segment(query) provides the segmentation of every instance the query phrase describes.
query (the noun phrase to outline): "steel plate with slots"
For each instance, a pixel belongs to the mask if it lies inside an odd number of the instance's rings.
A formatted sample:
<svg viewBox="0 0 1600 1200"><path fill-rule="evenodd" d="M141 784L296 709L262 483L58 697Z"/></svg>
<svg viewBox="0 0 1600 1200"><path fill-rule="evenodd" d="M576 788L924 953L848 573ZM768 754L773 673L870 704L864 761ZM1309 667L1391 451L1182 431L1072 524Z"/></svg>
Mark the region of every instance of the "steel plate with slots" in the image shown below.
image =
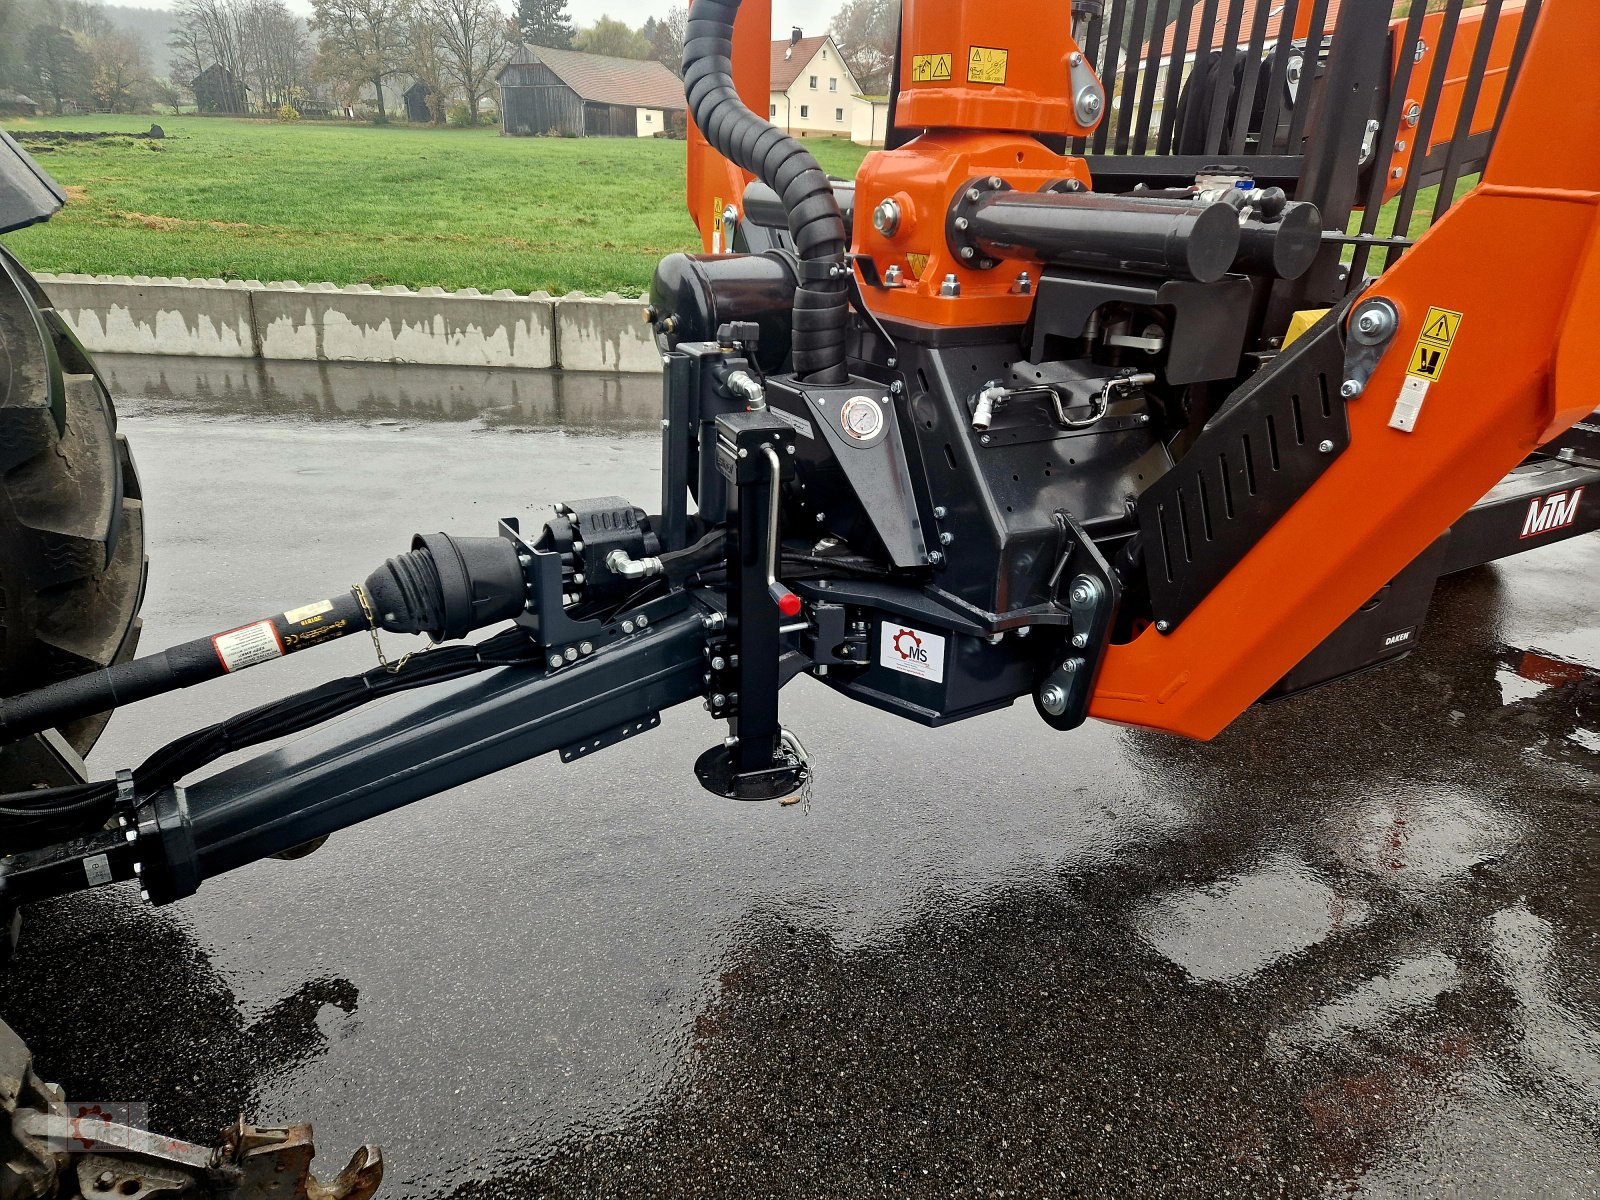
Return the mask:
<svg viewBox="0 0 1600 1200"><path fill-rule="evenodd" d="M1342 323L1331 321L1299 341L1236 392L1203 431L1187 454L1139 498L1139 515L1153 613L1162 632L1176 628L1349 447L1350 434L1346 402L1340 395L1345 352Z"/></svg>
<svg viewBox="0 0 1600 1200"><path fill-rule="evenodd" d="M643 718L617 727L600 735L561 749L560 757L563 762L570 762L614 745L648 730L658 727L660 723L660 713L652 713Z"/></svg>

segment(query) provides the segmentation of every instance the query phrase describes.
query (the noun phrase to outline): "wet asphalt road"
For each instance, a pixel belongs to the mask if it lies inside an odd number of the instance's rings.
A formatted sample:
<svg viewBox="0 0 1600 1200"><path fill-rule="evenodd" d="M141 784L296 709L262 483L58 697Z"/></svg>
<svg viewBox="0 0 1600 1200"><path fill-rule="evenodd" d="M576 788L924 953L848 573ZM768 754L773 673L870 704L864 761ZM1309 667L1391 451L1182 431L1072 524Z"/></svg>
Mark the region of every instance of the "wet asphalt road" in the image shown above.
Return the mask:
<svg viewBox="0 0 1600 1200"><path fill-rule="evenodd" d="M804 736L820 772L812 813L714 801L691 778L692 759L720 733L697 707L592 760L534 762L344 833L305 861L262 863L209 882L188 902L154 911L120 888L35 909L0 1007L76 1099L148 1100L162 1128L201 1136L242 1109L257 1121L314 1120L326 1175L363 1139L384 1145L390 1197L1182 1195L1593 1196L1600 1190L1600 539L1593 537L1445 582L1419 652L1401 665L1247 717L1211 746L1103 727L1054 735L1025 706L935 733L847 703L806 679L786 693L786 719ZM107 359L143 472L152 558L145 647L150 650L340 590L427 528L477 535L559 499L620 492L649 505L656 491L656 384L441 371ZM145 705L117 717L92 764L107 773L215 716L372 664L371 644L349 642Z"/></svg>

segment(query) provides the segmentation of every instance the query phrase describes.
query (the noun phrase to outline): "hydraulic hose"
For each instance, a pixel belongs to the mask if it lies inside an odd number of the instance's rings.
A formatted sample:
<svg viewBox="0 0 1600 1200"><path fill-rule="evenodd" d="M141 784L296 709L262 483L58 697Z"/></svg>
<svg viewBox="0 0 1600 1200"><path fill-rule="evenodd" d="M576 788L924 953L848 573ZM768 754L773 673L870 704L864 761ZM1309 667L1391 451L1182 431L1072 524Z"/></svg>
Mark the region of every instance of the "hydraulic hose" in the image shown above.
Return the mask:
<svg viewBox="0 0 1600 1200"><path fill-rule="evenodd" d="M687 25L683 63L687 102L696 124L714 149L773 189L781 200L801 263L801 277L795 293L792 354L795 374L807 382L826 386L846 383L845 341L848 318L848 232L830 180L804 145L749 109L738 96L732 73L733 34L740 0L694 0Z"/></svg>

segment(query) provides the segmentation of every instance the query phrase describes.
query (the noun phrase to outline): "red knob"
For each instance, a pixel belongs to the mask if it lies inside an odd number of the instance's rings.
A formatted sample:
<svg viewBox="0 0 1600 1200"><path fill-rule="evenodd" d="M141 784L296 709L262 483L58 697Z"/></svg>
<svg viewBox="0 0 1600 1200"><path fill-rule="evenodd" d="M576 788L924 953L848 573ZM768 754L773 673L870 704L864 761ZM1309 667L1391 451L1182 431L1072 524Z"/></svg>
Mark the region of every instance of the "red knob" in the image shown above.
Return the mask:
<svg viewBox="0 0 1600 1200"><path fill-rule="evenodd" d="M798 616L802 609L802 600L795 594L786 590L779 590L775 588L774 595L780 614L786 618L792 618Z"/></svg>

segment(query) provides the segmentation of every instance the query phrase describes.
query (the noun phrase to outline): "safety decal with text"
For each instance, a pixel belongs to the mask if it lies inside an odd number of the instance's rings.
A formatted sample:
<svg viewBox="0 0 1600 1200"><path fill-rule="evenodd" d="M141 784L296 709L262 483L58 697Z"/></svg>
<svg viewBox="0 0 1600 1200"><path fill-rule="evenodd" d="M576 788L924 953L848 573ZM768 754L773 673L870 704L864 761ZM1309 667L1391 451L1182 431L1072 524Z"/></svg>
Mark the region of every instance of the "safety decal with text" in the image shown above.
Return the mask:
<svg viewBox="0 0 1600 1200"><path fill-rule="evenodd" d="M950 81L953 77L952 54L924 54L912 56L912 82L917 83L941 81Z"/></svg>
<svg viewBox="0 0 1600 1200"><path fill-rule="evenodd" d="M1460 330L1464 314L1436 307L1430 309L1408 366L1408 375L1432 383L1441 378L1451 350Z"/></svg>
<svg viewBox="0 0 1600 1200"><path fill-rule="evenodd" d="M902 625L886 622L881 626L880 645L880 664L893 670L937 683L943 683L945 670L946 637Z"/></svg>
<svg viewBox="0 0 1600 1200"><path fill-rule="evenodd" d="M216 636L211 639L216 653L224 669L231 673L284 655L285 650L272 620L264 620Z"/></svg>
<svg viewBox="0 0 1600 1200"><path fill-rule="evenodd" d="M969 82L982 84L1001 85L1005 84L1008 70L1009 51L1004 49L976 46L970 48L967 78Z"/></svg>

